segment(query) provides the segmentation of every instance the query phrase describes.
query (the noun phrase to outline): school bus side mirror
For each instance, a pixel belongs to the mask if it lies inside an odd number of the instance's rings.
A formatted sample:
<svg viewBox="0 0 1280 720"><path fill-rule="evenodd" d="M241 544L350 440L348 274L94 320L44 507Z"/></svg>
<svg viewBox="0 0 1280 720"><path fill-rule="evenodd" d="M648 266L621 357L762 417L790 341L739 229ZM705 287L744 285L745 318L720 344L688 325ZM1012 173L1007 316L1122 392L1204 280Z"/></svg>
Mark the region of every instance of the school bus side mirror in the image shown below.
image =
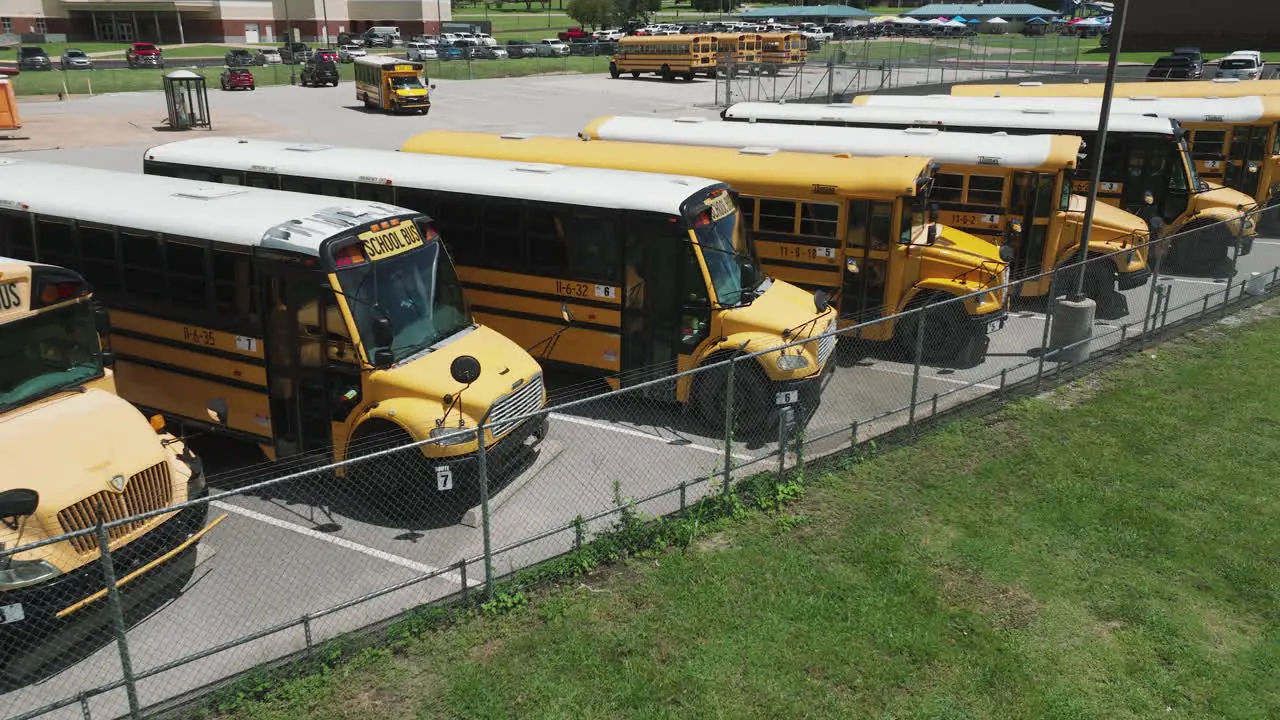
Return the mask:
<svg viewBox="0 0 1280 720"><path fill-rule="evenodd" d="M562 320L566 326L574 322L575 318L571 310L566 303L562 302L560 311Z"/></svg>
<svg viewBox="0 0 1280 720"><path fill-rule="evenodd" d="M29 516L34 514L39 504L39 495L35 490L21 488L0 492L0 517L5 519Z"/></svg>
<svg viewBox="0 0 1280 720"><path fill-rule="evenodd" d="M97 334L104 336L108 335L110 330L110 321L109 312L105 306L99 304L94 306L94 317L95 327Z"/></svg>
<svg viewBox="0 0 1280 720"><path fill-rule="evenodd" d="M932 222L928 225L927 234L927 243L931 245L936 242L938 235L938 226L936 222Z"/></svg>
<svg viewBox="0 0 1280 720"><path fill-rule="evenodd" d="M430 84L429 87L430 90L435 90L437 87L437 85L435 84Z"/></svg>
<svg viewBox="0 0 1280 720"><path fill-rule="evenodd" d="M454 359L450 366L450 373L452 378L457 382L464 385L469 385L475 382L481 376L481 364L475 357L468 355L461 355Z"/></svg>
<svg viewBox="0 0 1280 720"><path fill-rule="evenodd" d="M830 294L825 290L819 289L814 292L814 300L815 312L822 313L830 306Z"/></svg>
<svg viewBox="0 0 1280 720"><path fill-rule="evenodd" d="M851 257L846 259L846 271L852 274L856 274L860 272L860 269L857 260Z"/></svg>
<svg viewBox="0 0 1280 720"><path fill-rule="evenodd" d="M391 367L394 363L394 355L389 347L379 347L374 350L372 363L376 369L385 369Z"/></svg>
<svg viewBox="0 0 1280 720"><path fill-rule="evenodd" d="M373 326L374 343L377 348L390 348L394 340L394 334L390 319L384 316L375 318Z"/></svg>
<svg viewBox="0 0 1280 720"><path fill-rule="evenodd" d="M225 399L215 398L207 401L206 406L206 411L210 419L214 424L226 427L228 420L228 408Z"/></svg>

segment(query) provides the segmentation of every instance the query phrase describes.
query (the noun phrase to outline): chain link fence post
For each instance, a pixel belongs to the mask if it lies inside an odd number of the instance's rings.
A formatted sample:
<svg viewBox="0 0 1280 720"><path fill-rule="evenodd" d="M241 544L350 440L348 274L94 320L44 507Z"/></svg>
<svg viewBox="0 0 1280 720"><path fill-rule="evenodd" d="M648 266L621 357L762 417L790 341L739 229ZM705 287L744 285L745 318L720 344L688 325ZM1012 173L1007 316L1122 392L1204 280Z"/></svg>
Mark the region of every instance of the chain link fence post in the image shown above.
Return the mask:
<svg viewBox="0 0 1280 720"><path fill-rule="evenodd" d="M1040 346L1036 376L1036 391L1040 392L1046 357L1049 351L1051 326L1053 321L1053 309L1055 304L1058 275L1058 267L1050 273L1050 284L1049 291L1046 297L1046 308L1044 324Z"/></svg>
<svg viewBox="0 0 1280 720"><path fill-rule="evenodd" d="M918 315L913 357L913 367L910 404L908 418L908 422L912 435L916 434L917 430L915 422L923 351L925 326L927 321L927 315L930 305L926 304L915 311Z"/></svg>
<svg viewBox="0 0 1280 720"><path fill-rule="evenodd" d="M100 554L100 563L107 596L109 612L118 650L123 678L129 706L129 716L134 720L140 720L142 716L138 699L135 679L129 650L124 617L113 561L109 548L110 542L104 522L104 510L101 500L96 504L97 538Z"/></svg>
<svg viewBox="0 0 1280 720"><path fill-rule="evenodd" d="M731 489L732 448L734 407L734 384L735 380L737 355L736 354L729 357L726 381L724 424L724 447L722 477L722 492L727 496Z"/></svg>
<svg viewBox="0 0 1280 720"><path fill-rule="evenodd" d="M1156 320L1153 310L1158 313L1157 296L1162 264L1165 253L1161 245L1164 240L1150 240L1148 244L1147 258L1152 269L1152 273L1144 318L1142 335L1138 342L1138 348L1140 352L1146 345L1148 333L1153 333L1156 329ZM1155 261L1152 265L1152 255L1155 255Z"/></svg>
<svg viewBox="0 0 1280 720"><path fill-rule="evenodd" d="M484 568L486 588L485 593L487 601L492 601L494 597L494 579L492 561L492 547L490 505L487 460L487 449L484 441L485 433L485 422L483 418L476 428L477 450L477 474L481 506Z"/></svg>

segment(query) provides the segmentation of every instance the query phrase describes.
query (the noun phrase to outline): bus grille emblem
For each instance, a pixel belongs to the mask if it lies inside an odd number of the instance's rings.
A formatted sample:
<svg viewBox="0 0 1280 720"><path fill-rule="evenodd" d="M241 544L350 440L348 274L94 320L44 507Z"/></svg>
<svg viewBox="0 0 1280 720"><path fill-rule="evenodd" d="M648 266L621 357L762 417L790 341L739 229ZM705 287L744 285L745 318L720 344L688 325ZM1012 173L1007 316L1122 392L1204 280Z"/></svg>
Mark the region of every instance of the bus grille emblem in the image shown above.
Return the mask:
<svg viewBox="0 0 1280 720"><path fill-rule="evenodd" d="M111 490L117 493L123 493L125 489L127 481L124 475L115 475L110 480L108 484Z"/></svg>

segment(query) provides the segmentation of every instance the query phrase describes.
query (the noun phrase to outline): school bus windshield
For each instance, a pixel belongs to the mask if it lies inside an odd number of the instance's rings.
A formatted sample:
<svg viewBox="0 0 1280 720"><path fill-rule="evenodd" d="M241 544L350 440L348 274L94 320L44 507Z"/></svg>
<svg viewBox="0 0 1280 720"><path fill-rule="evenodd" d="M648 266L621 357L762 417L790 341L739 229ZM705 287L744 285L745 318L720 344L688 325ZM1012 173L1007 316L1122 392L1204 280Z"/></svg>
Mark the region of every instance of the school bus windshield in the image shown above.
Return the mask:
<svg viewBox="0 0 1280 720"><path fill-rule="evenodd" d="M738 223L739 214L736 208L726 210L727 214L721 215L716 211L714 199L713 206L698 213L692 222L695 235L701 247L718 303L724 306L734 306L742 304L749 299L751 293L760 283L756 261L745 249ZM721 195L724 199L729 200L729 195Z"/></svg>
<svg viewBox="0 0 1280 720"><path fill-rule="evenodd" d="M425 241L416 223L406 222L391 230L409 235L402 248L388 248L381 233L360 233L358 240L339 249L335 258L339 282L350 301L349 305L368 357L372 357L375 348L373 326L376 318L385 317L390 320L393 336L390 348L396 363L444 340L474 323L463 299L462 288L451 261L443 252L436 232L427 228Z"/></svg>
<svg viewBox="0 0 1280 720"><path fill-rule="evenodd" d="M419 90L424 88L417 76L397 75L389 77L389 83L392 90Z"/></svg>
<svg viewBox="0 0 1280 720"><path fill-rule="evenodd" d="M5 324L0 325L0 412L23 406L60 390L68 389L102 375L103 368L91 307L87 302L79 302Z"/></svg>

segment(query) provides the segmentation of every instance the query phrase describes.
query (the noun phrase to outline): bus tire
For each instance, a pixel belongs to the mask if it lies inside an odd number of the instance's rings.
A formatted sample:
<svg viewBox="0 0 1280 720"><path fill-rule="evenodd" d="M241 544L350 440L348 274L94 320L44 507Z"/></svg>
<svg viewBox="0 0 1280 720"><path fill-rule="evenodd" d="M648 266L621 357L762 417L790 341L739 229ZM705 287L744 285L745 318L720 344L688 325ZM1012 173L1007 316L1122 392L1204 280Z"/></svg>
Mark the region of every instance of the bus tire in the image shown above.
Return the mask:
<svg viewBox="0 0 1280 720"><path fill-rule="evenodd" d="M1219 275L1228 270L1231 262L1229 247L1232 241L1230 232L1223 223L1199 223L1173 233L1173 240L1166 261L1175 272L1179 271L1189 273Z"/></svg>
<svg viewBox="0 0 1280 720"><path fill-rule="evenodd" d="M683 74L683 78L686 82L690 82L694 80L694 72L690 71Z"/></svg>
<svg viewBox="0 0 1280 720"><path fill-rule="evenodd" d="M715 79L717 76L717 70L714 68L707 70L707 77L710 79Z"/></svg>
<svg viewBox="0 0 1280 720"><path fill-rule="evenodd" d="M733 432L739 437L747 437L767 432L777 414L769 382L758 359L739 356L733 365L734 375ZM728 364L723 364L716 368L701 372L695 375L690 399L699 415L708 426L723 434L724 427ZM727 362L733 355L729 353L717 353L707 360L704 366Z"/></svg>
<svg viewBox="0 0 1280 720"><path fill-rule="evenodd" d="M914 361L919 323L926 314L921 356L921 362L945 364L961 368L973 367L980 363L985 357L989 340L983 327L971 320L960 301L953 301L925 312L914 312L898 320L894 332L894 342L905 361ZM913 300L904 311L913 310L952 299L950 295L931 293Z"/></svg>
<svg viewBox="0 0 1280 720"><path fill-rule="evenodd" d="M661 76L663 81L670 82L674 80L674 75L671 69L668 65L663 65L660 71Z"/></svg>
<svg viewBox="0 0 1280 720"><path fill-rule="evenodd" d="M632 71L631 74L633 78L633 79L637 79L640 77L641 73L640 71Z"/></svg>
<svg viewBox="0 0 1280 720"><path fill-rule="evenodd" d="M390 520L412 517L427 513L451 509L452 500L436 490L429 461L416 447L397 452L389 452L376 458L352 463L342 484L343 494L352 502L366 501L372 510ZM357 428L348 445L347 458L356 458L373 453L411 445L414 441L407 431L395 424L384 420L370 420Z"/></svg>
<svg viewBox="0 0 1280 720"><path fill-rule="evenodd" d="M620 77L621 73L617 67L616 63L611 62L609 66L609 71L611 78L616 79Z"/></svg>

